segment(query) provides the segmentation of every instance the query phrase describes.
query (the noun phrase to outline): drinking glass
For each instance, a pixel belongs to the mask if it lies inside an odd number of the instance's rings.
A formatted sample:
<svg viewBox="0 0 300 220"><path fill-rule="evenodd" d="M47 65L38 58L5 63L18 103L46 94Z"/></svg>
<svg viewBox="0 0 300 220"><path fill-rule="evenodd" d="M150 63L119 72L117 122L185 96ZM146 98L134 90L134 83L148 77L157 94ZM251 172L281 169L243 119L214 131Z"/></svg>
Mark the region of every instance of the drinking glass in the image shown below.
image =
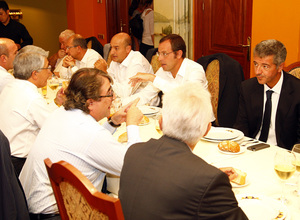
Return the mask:
<svg viewBox="0 0 300 220"><path fill-rule="evenodd" d="M298 197L299 195L300 197L300 144L295 144L293 147L292 152L294 152L296 160L292 163L296 166L297 176L297 189L295 191Z"/></svg>
<svg viewBox="0 0 300 220"><path fill-rule="evenodd" d="M289 201L285 198L284 193L285 183L287 179L289 179L294 173L296 169L294 162L297 159L292 151L280 150L276 152L274 160L274 168L276 173L281 180L282 182L282 189L281 196L279 199L282 203L286 203Z"/></svg>
<svg viewBox="0 0 300 220"><path fill-rule="evenodd" d="M49 80L49 86L51 90L55 91L59 86L59 81L57 77L55 76L54 76L50 79Z"/></svg>

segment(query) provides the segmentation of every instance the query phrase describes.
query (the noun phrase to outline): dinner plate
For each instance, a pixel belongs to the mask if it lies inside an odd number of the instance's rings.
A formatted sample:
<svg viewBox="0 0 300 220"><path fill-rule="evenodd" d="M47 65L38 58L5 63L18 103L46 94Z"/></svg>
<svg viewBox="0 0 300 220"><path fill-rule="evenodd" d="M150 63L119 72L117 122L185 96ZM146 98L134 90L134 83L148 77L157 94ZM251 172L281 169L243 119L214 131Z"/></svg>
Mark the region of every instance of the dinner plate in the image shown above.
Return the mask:
<svg viewBox="0 0 300 220"><path fill-rule="evenodd" d="M247 174L245 184L241 185L235 183L230 181L230 182L232 186L232 188L241 188L249 185L250 184L250 180L248 176Z"/></svg>
<svg viewBox="0 0 300 220"><path fill-rule="evenodd" d="M237 200L240 206L249 219L250 220L262 220L269 219L284 220L288 214L288 210L286 206L279 201L275 199L266 196L246 195L236 195Z"/></svg>
<svg viewBox="0 0 300 220"><path fill-rule="evenodd" d="M240 147L240 151L238 152L232 152L220 150L217 146L218 151L221 153L231 155L236 155L244 153L246 151L246 147Z"/></svg>
<svg viewBox="0 0 300 220"><path fill-rule="evenodd" d="M153 115L157 113L161 110L161 108L153 106L138 106L138 107L144 115Z"/></svg>
<svg viewBox="0 0 300 220"><path fill-rule="evenodd" d="M236 129L231 128L217 127L212 127L211 129L206 136L205 136L201 139L211 142L220 142L226 140L238 141L239 140L243 138L244 136L243 132L240 131Z"/></svg>

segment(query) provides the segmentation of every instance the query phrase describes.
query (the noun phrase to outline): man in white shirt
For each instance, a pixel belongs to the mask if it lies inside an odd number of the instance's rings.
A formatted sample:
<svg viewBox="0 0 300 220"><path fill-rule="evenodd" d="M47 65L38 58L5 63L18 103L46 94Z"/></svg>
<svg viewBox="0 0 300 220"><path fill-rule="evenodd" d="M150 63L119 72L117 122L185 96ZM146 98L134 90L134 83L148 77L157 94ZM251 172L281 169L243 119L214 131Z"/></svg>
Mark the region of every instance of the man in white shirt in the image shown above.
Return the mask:
<svg viewBox="0 0 300 220"><path fill-rule="evenodd" d="M123 165L123 161L126 151L132 144L140 141L139 130L138 125L142 118L142 113L136 106L138 99L123 108L110 117L110 119L101 126L98 121L110 115L110 108L114 95L111 85L112 79L102 71L90 68L84 68L79 70L74 74L66 91L66 100L63 107L52 113L43 126L30 152L23 169L20 175L20 179L25 192L31 217L38 217L41 215L50 215L57 214L58 210L55 199L43 160L49 157L53 163L63 160L73 165L83 173L93 184L99 190L101 190L104 178L106 173L110 173L119 176ZM116 141L112 134L120 124L126 120L128 139L127 147Z"/></svg>
<svg viewBox="0 0 300 220"><path fill-rule="evenodd" d="M72 30L67 29L63 31L62 31L59 36L60 49L53 55L48 59L49 61L50 66L51 64L52 69L56 75L58 75L62 66L62 61L65 57L67 55L66 52L66 44L68 39L73 35L75 35L75 32Z"/></svg>
<svg viewBox="0 0 300 220"><path fill-rule="evenodd" d="M17 174L19 174L26 159L28 153L33 144L33 143L45 120L52 111L59 107L52 102L48 105L37 89L43 87L47 84L47 80L51 75L51 73L47 58L48 54L49 53L37 47L36 52L26 52L26 47L35 47L33 46L27 46L21 49L23 52L17 54L14 61L14 75L16 79L7 84L0 95L0 128L8 139L10 143L12 160L16 170ZM60 106L64 100L61 89L54 101Z"/></svg>
<svg viewBox="0 0 300 220"><path fill-rule="evenodd" d="M130 82L134 87L137 82L144 82L148 81L153 82L153 85L165 93L170 90L185 82L190 81L199 81L203 86L206 90L208 84L203 67L199 64L187 58L186 57L186 46L184 41L181 36L175 34L171 34L162 38L159 43L157 56L159 56L159 60L161 64L161 68L159 68L155 75L148 74L142 72L130 78Z"/></svg>
<svg viewBox="0 0 300 220"><path fill-rule="evenodd" d="M149 104L152 105L157 105L159 101L157 95L159 91L150 83L137 84L136 87L131 87L129 83L129 79L133 76L139 72L144 72L153 75L153 71L152 67L148 61L140 52L132 50L132 44L131 37L126 33L121 32L115 35L110 42L111 46L111 52L110 52L112 61L107 71L109 75L113 78L114 82L113 87L117 95L121 98L122 104L125 104L133 100L138 97L140 98L139 105ZM96 63L94 67L101 69L105 69Z"/></svg>
<svg viewBox="0 0 300 220"><path fill-rule="evenodd" d="M80 35L76 34L69 37L65 46L67 55L63 60L62 67L60 71L60 76L61 78L70 79L71 77L78 69L83 68L93 68L95 63L98 59L103 59L101 55L99 53L92 49L88 49L87 46L86 40Z"/></svg>
<svg viewBox="0 0 300 220"><path fill-rule="evenodd" d="M0 94L6 84L14 79L14 77L7 71L13 68L13 62L18 50L17 45L11 39L5 38L0 38Z"/></svg>

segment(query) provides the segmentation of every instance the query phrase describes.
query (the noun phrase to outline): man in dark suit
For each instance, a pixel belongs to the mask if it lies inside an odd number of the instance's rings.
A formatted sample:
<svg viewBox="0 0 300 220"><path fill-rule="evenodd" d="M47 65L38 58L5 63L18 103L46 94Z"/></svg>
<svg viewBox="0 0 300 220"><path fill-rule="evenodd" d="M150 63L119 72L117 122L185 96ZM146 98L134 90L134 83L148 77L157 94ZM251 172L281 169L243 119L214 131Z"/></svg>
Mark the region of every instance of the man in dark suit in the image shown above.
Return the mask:
<svg viewBox="0 0 300 220"><path fill-rule="evenodd" d="M227 168L223 172L216 168L208 164L198 156L194 155L192 151L199 140L207 133L211 126L210 122L212 110L209 92L203 88L199 82L189 82L178 87L170 92L164 94L162 116L159 121L164 134L160 139L156 140L152 139L145 143L141 143L131 146L126 154L120 178L120 189L119 194L125 219L135 220L184 219L248 219L239 207L231 188L228 176L233 178L235 174L232 168Z"/></svg>
<svg viewBox="0 0 300 220"><path fill-rule="evenodd" d="M250 79L243 82L241 86L241 90L237 120L234 127L242 131L245 135L254 138L259 139L268 143L288 149L292 149L293 145L300 142L300 80L293 76L283 71L283 67L287 52L285 47L280 41L274 40L265 40L256 45L253 58L256 77ZM267 94L270 89L270 103L270 107L267 107L268 98ZM265 109L270 109L269 118L267 115ZM264 121L268 121L267 126L264 125ZM268 118L270 120L264 120Z"/></svg>

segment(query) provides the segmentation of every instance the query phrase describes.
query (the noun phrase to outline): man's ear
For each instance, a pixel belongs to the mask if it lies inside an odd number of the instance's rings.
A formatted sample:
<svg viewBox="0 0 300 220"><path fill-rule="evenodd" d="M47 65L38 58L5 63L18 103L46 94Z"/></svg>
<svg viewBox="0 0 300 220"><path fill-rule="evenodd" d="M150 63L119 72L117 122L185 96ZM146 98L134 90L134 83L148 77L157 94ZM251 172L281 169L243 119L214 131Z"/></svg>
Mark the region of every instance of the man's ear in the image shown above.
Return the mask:
<svg viewBox="0 0 300 220"><path fill-rule="evenodd" d="M160 130L162 130L162 115L160 115L158 119L158 123L159 123Z"/></svg>
<svg viewBox="0 0 300 220"><path fill-rule="evenodd" d="M178 50L177 52L176 50L176 58L178 59L182 58L183 53L182 50Z"/></svg>
<svg viewBox="0 0 300 220"><path fill-rule="evenodd" d="M37 80L38 78L38 71L34 71L31 73L31 77L33 80Z"/></svg>
<svg viewBox="0 0 300 220"><path fill-rule="evenodd" d="M202 136L206 136L209 131L210 131L211 127L211 122L210 122L207 127L207 129L204 135Z"/></svg>
<svg viewBox="0 0 300 220"><path fill-rule="evenodd" d="M125 49L127 54L129 54L132 48L131 45L127 45Z"/></svg>
<svg viewBox="0 0 300 220"><path fill-rule="evenodd" d="M278 72L281 72L284 66L285 62L281 63L278 67Z"/></svg>

